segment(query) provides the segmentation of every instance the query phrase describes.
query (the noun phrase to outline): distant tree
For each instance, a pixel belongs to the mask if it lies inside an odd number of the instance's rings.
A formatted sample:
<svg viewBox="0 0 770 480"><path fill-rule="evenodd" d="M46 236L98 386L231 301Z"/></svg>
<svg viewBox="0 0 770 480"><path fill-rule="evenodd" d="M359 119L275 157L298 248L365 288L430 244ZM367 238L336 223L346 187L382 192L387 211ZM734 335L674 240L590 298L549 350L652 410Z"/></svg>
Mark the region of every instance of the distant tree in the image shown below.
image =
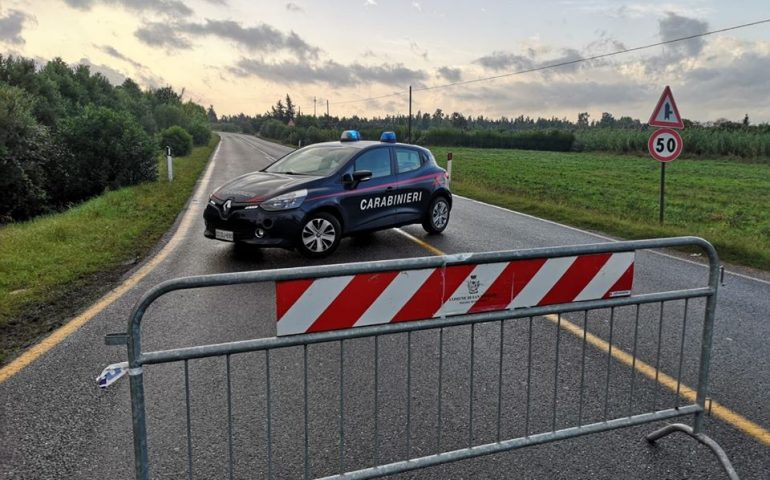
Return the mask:
<svg viewBox="0 0 770 480"><path fill-rule="evenodd" d="M142 94L141 89L138 84L131 79L127 77L121 85L120 89L127 93L130 97L135 98L139 98Z"/></svg>
<svg viewBox="0 0 770 480"><path fill-rule="evenodd" d="M589 119L590 115L586 112L583 112L578 114L577 125L578 128L587 128L589 125Z"/></svg>
<svg viewBox="0 0 770 480"><path fill-rule="evenodd" d="M433 115L432 116L432 126L433 126L437 127L441 125L445 116L442 110L443 109L437 108Z"/></svg>
<svg viewBox="0 0 770 480"><path fill-rule="evenodd" d="M287 122L295 119L296 109L295 111L295 106L290 97L288 93L286 96L286 100L285 117L281 120L287 121Z"/></svg>
<svg viewBox="0 0 770 480"><path fill-rule="evenodd" d="M280 121L284 121L286 117L286 110L280 98L274 107L273 105L271 108L270 116L275 119Z"/></svg>
<svg viewBox="0 0 770 480"><path fill-rule="evenodd" d="M609 128L614 127L616 122L613 115L607 112L603 112L599 121L597 125L602 128Z"/></svg>
<svg viewBox="0 0 770 480"><path fill-rule="evenodd" d="M725 129L730 130L740 128L742 125L742 123L734 122L725 118L718 118L714 123L715 126L721 129Z"/></svg>
<svg viewBox="0 0 770 480"><path fill-rule="evenodd" d="M207 111L207 117L209 122L212 123L217 123L218 120L217 115L213 107L213 105L210 105Z"/></svg>
<svg viewBox="0 0 770 480"><path fill-rule="evenodd" d="M453 127L462 129L467 127L467 120L462 114L457 112L453 112L450 117L450 122Z"/></svg>
<svg viewBox="0 0 770 480"><path fill-rule="evenodd" d="M151 92L151 96L154 104L181 104L181 94L177 94L172 87L166 86L155 90Z"/></svg>
<svg viewBox="0 0 770 480"><path fill-rule="evenodd" d="M746 113L744 118L742 122L742 123L744 127L748 127L749 125L749 117L748 113Z"/></svg>
<svg viewBox="0 0 770 480"><path fill-rule="evenodd" d="M425 112L420 119L419 124L419 128L423 129L427 129L430 127L431 121L431 115L427 112Z"/></svg>

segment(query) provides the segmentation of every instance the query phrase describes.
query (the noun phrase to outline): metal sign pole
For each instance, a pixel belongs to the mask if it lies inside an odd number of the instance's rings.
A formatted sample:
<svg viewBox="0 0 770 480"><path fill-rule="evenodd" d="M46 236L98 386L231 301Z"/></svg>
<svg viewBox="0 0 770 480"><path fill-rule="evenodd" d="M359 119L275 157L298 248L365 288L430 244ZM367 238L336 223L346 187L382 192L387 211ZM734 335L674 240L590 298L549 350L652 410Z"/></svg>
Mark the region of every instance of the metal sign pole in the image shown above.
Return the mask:
<svg viewBox="0 0 770 480"><path fill-rule="evenodd" d="M664 221L664 203L665 181L665 170L666 162L660 162L661 164L660 190L659 205L660 205L659 210L659 223L662 225Z"/></svg>
<svg viewBox="0 0 770 480"><path fill-rule="evenodd" d="M412 129L412 87L410 84L409 89L409 106L408 129L408 139L407 143L412 143L412 137L411 133Z"/></svg>

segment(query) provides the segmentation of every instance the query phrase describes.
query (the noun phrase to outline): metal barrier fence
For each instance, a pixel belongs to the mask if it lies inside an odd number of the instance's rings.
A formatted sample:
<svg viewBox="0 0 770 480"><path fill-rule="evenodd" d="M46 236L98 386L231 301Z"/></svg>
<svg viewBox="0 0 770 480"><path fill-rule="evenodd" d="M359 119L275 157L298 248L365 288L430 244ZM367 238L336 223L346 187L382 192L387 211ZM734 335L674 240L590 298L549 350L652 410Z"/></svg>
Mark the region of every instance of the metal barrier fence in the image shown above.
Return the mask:
<svg viewBox="0 0 770 480"><path fill-rule="evenodd" d="M372 478L579 436L692 415L692 427L673 423L646 436L650 443L674 431L682 431L712 449L729 477L738 478L725 453L703 430L719 270L718 255L711 244L697 237L673 238L384 261L188 277L167 281L146 292L133 311L126 334L107 335L107 344L128 346L136 479L150 479L150 460L145 398L145 367L180 362L185 410L163 414L185 416L181 445L174 447L189 479L195 477L194 453L211 454L210 432L217 420L205 427L206 442L192 441L199 424L192 414L220 415L216 408L191 401L191 362L212 357L224 358L224 380L207 377L206 387L224 396L220 459L224 464L205 475L234 477L248 465L249 475L314 477L313 470L328 478ZM442 316L427 319L150 352L141 351L141 322L150 304L168 292L193 288L395 272L621 252L688 246L703 248L709 259L708 285L701 287L493 311ZM256 367L247 367L248 388L260 390L251 401L240 401L233 362L257 351ZM237 410L254 417L256 404L264 405L264 444L251 438L244 447L236 442L255 433L246 431L258 420L239 421ZM243 451L259 452L263 465L256 467ZM336 412L336 420L317 420L314 412ZM287 454L273 443L293 444L296 452ZM703 311L703 324L687 319ZM685 387L684 377L696 380L696 388ZM284 436L276 430L284 424L291 424ZM290 351L287 362L281 364L281 351ZM670 390L670 400L660 393L661 385ZM700 334L699 345L691 339L693 329ZM308 362L312 353L319 353L320 361ZM278 467L290 468L291 473L276 473ZM332 389L315 382L332 382ZM201 466L218 463L209 458ZM310 451L322 442L321 452ZM625 354L616 344L632 350ZM291 374L276 375L278 368ZM405 417L405 426L395 424Z"/></svg>

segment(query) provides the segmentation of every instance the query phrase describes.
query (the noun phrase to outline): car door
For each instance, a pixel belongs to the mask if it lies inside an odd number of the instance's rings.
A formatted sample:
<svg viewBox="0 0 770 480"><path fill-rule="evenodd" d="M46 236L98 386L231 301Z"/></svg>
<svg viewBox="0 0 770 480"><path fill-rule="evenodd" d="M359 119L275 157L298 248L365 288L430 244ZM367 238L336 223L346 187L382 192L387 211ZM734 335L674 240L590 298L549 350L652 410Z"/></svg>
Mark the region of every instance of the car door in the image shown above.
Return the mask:
<svg viewBox="0 0 770 480"><path fill-rule="evenodd" d="M391 156L391 148L386 146L367 149L351 161L351 165L346 169L345 173L351 174L355 171L367 170L373 172L370 179L349 187L349 191L344 196L342 202L347 221L346 232L384 228L394 224L397 208L395 198L397 178Z"/></svg>
<svg viewBox="0 0 770 480"><path fill-rule="evenodd" d="M397 172L397 180L399 185L397 190L398 210L398 223L412 223L421 221L428 207L435 182L435 175L427 174L424 166L429 165L424 153L417 149L399 146L394 148Z"/></svg>

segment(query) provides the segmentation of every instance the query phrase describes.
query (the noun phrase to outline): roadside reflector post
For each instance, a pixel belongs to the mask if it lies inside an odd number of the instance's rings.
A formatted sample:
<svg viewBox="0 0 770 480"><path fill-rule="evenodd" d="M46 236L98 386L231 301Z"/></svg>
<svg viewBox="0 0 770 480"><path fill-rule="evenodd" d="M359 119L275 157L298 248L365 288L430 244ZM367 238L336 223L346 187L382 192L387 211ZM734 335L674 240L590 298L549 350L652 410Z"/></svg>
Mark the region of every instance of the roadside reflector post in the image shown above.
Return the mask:
<svg viewBox="0 0 770 480"><path fill-rule="evenodd" d="M168 172L168 180L170 183L173 179L173 167L172 158L171 147L166 145L167 170Z"/></svg>
<svg viewBox="0 0 770 480"><path fill-rule="evenodd" d="M452 170L452 165L453 155L450 151L447 155L447 187L448 185L448 188L452 178L451 174Z"/></svg>

